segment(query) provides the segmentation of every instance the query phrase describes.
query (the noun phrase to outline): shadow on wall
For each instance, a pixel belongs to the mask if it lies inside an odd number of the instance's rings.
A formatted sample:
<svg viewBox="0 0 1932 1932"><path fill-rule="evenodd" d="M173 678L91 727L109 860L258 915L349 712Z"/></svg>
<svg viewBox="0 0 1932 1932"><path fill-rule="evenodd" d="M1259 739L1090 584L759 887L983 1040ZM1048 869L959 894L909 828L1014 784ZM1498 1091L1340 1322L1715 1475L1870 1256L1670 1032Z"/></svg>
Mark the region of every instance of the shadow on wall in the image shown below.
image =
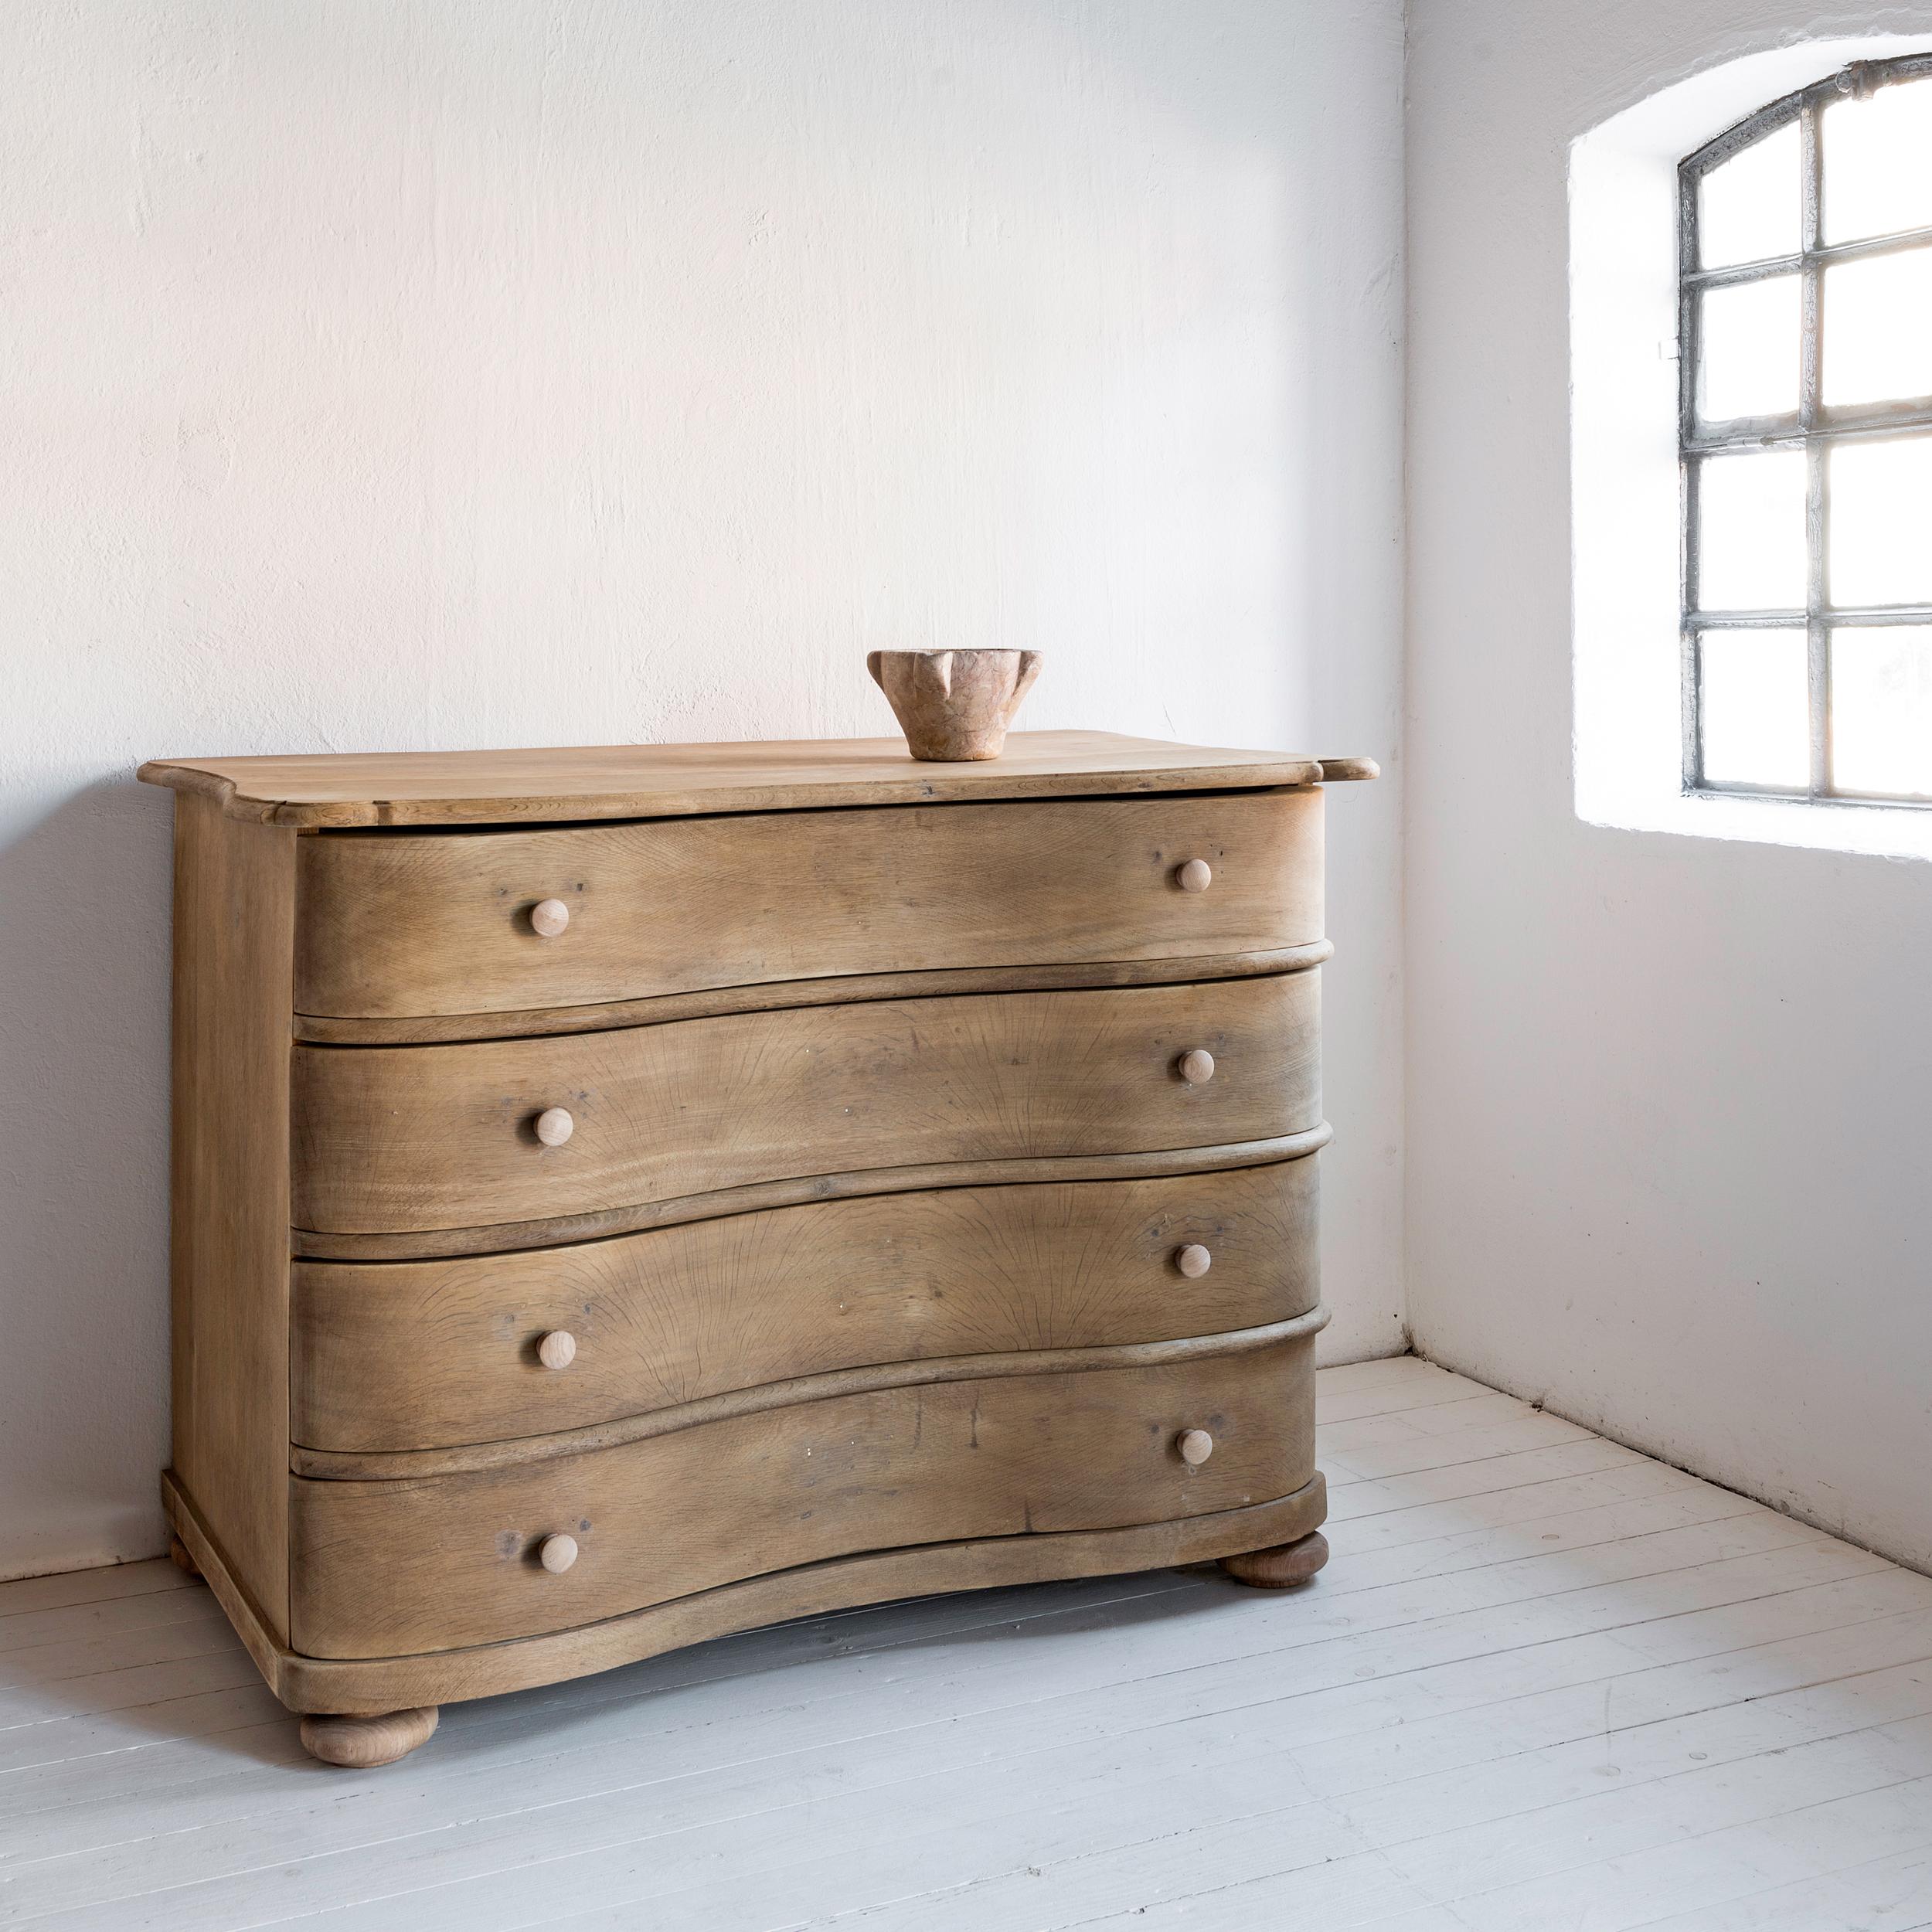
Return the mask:
<svg viewBox="0 0 1932 1932"><path fill-rule="evenodd" d="M0 1224L8 1230L3 1291L11 1372L0 1416L0 1577L152 1554L165 1546L157 1498L129 1493L128 1468L165 1461L168 1423L167 1162L170 799L130 779L101 781L73 794L0 848L0 1073L15 1118L0 1170Z"/></svg>
<svg viewBox="0 0 1932 1932"><path fill-rule="evenodd" d="M1324 1162L1330 1359L1400 1346L1400 485L1401 0L1078 5L1057 0L614 7L604 0L360 10L350 34L328 9L209 4L141 10L0 8L0 132L33 162L1 172L15 428L5 467L8 706L0 718L0 1054L16 1115L0 1162L0 1298L13 1316L0 1367L0 1573L158 1550L154 1473L165 1451L166 798L131 781L141 757L883 733L891 723L862 665L868 647L1027 645L1052 653L1024 722L1383 757L1391 774L1333 814L1329 1062L1338 1141Z"/></svg>

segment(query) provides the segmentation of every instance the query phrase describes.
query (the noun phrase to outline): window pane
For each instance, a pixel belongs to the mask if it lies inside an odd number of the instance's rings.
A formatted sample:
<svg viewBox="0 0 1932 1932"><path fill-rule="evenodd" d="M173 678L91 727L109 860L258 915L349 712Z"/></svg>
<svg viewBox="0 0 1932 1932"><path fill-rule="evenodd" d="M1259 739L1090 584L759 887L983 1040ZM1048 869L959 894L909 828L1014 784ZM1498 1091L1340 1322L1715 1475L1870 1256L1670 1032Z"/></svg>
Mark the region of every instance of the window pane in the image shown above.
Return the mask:
<svg viewBox="0 0 1932 1932"><path fill-rule="evenodd" d="M1809 783L1806 633L1801 627L1784 630L1705 631L1700 642L1702 774L1707 781L1804 791Z"/></svg>
<svg viewBox="0 0 1932 1932"><path fill-rule="evenodd" d="M1914 249L1906 253L1838 264L1825 270L1823 296L1823 398L1828 405L1838 406L1916 398L1932 394L1932 249Z"/></svg>
<svg viewBox="0 0 1932 1932"><path fill-rule="evenodd" d="M1918 796L1932 795L1932 626L1838 628L1832 633L1832 668L1833 782L1842 791Z"/></svg>
<svg viewBox="0 0 1932 1932"><path fill-rule="evenodd" d="M1708 611L1803 610L1807 597L1806 461L1801 451L1706 458L1699 465L1698 607Z"/></svg>
<svg viewBox="0 0 1932 1932"><path fill-rule="evenodd" d="M1707 422L1794 412L1798 406L1800 317L1798 277L1784 276L1733 287L1707 290L1701 298L1702 355L1699 377L1699 414Z"/></svg>
<svg viewBox="0 0 1932 1932"><path fill-rule="evenodd" d="M1864 239L1932 225L1932 81L1923 80L1883 87L1868 100L1841 100L1827 107L1821 118L1825 233L1828 243Z"/></svg>
<svg viewBox="0 0 1932 1932"><path fill-rule="evenodd" d="M1801 245L1801 199L1798 125L1794 121L1702 175L1699 189L1698 240L1701 267L1713 268L1798 253Z"/></svg>
<svg viewBox="0 0 1932 1932"><path fill-rule="evenodd" d="M1833 448L1828 459L1830 512L1828 594L1833 604L1842 606L1932 603L1932 437L1841 444Z"/></svg>

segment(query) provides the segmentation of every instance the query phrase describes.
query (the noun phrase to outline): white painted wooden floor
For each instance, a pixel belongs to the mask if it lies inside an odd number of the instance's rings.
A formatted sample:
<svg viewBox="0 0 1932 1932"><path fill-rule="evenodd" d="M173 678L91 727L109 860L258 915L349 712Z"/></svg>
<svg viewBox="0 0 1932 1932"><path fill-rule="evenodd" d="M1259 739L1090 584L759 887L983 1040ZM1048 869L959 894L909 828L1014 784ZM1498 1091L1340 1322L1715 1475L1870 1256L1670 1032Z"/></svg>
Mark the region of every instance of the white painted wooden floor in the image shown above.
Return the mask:
<svg viewBox="0 0 1932 1932"><path fill-rule="evenodd" d="M159 1563L0 1585L0 1923L60 1928L228 1928L298 1923L307 1932L484 1932L539 1925L594 1932L740 1932L848 1924L865 1932L1045 1932L1045 1928L1383 1928L1384 1932L1804 1931L1932 1926L1932 1582L1413 1358L1325 1372L1322 1459L1332 1487L1332 1566L1301 1593L1254 1594L1209 1573L1165 1573L900 1604L732 1638L551 1690L451 1708L430 1747L390 1770L358 1775L311 1764L205 1591Z"/></svg>

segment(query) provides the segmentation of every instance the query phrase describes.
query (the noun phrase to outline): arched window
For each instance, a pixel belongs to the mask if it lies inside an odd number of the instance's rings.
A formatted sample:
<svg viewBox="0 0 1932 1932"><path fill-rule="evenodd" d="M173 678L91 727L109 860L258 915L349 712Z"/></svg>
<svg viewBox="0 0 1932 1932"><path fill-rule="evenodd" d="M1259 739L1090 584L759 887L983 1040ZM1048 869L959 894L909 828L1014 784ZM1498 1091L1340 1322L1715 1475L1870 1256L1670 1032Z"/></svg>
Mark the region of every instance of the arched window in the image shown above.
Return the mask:
<svg viewBox="0 0 1932 1932"><path fill-rule="evenodd" d="M1832 802L1932 801L1932 54L1855 65L1755 113L1685 159L1679 168L1679 440L1683 480L1682 597L1684 764L1687 790L1767 794Z"/></svg>

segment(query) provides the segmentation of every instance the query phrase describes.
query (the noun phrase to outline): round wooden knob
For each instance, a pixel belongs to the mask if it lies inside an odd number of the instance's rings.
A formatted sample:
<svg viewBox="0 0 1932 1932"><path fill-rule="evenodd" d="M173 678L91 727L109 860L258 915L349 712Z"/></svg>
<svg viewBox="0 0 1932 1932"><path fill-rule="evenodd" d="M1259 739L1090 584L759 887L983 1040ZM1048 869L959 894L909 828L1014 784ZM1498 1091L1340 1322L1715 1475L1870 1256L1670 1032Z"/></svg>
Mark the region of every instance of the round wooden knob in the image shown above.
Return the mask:
<svg viewBox="0 0 1932 1932"><path fill-rule="evenodd" d="M1213 1437L1207 1431L1199 1429L1189 1429L1182 1433L1178 1440L1177 1447L1183 1461L1192 1468L1196 1468L1205 1463L1213 1454L1214 1445Z"/></svg>
<svg viewBox="0 0 1932 1932"><path fill-rule="evenodd" d="M574 1131L574 1120L570 1112L560 1107L551 1107L541 1113L534 1122L534 1131L538 1138L545 1146L560 1147L570 1139Z"/></svg>
<svg viewBox="0 0 1932 1932"><path fill-rule="evenodd" d="M1179 1061L1179 1071L1182 1079L1190 1084L1203 1084L1211 1080L1215 1072L1216 1063L1212 1054L1205 1049L1195 1049L1184 1054Z"/></svg>
<svg viewBox="0 0 1932 1932"><path fill-rule="evenodd" d="M553 897L540 901L531 908L529 917L531 927L540 937L552 937L561 934L568 927L570 918L570 908L562 901Z"/></svg>
<svg viewBox="0 0 1932 1932"><path fill-rule="evenodd" d="M1209 1271L1212 1264L1211 1252L1206 1247L1198 1243L1190 1243L1181 1248L1175 1256L1175 1263L1179 1272L1189 1279L1199 1279Z"/></svg>
<svg viewBox="0 0 1932 1932"><path fill-rule="evenodd" d="M570 1569L577 1560L580 1549L574 1538L566 1533L555 1533L545 1538L539 1549L539 1560L543 1568L552 1574L560 1574Z"/></svg>
<svg viewBox="0 0 1932 1932"><path fill-rule="evenodd" d="M1211 866L1203 860L1195 859L1185 862L1179 867L1176 876L1178 883L1183 891L1198 893L1206 891L1212 883L1213 873Z"/></svg>
<svg viewBox="0 0 1932 1932"><path fill-rule="evenodd" d="M577 1344L573 1335L566 1330L546 1332L539 1342L538 1354L543 1366L549 1369L560 1370L569 1366L574 1359L577 1351Z"/></svg>

